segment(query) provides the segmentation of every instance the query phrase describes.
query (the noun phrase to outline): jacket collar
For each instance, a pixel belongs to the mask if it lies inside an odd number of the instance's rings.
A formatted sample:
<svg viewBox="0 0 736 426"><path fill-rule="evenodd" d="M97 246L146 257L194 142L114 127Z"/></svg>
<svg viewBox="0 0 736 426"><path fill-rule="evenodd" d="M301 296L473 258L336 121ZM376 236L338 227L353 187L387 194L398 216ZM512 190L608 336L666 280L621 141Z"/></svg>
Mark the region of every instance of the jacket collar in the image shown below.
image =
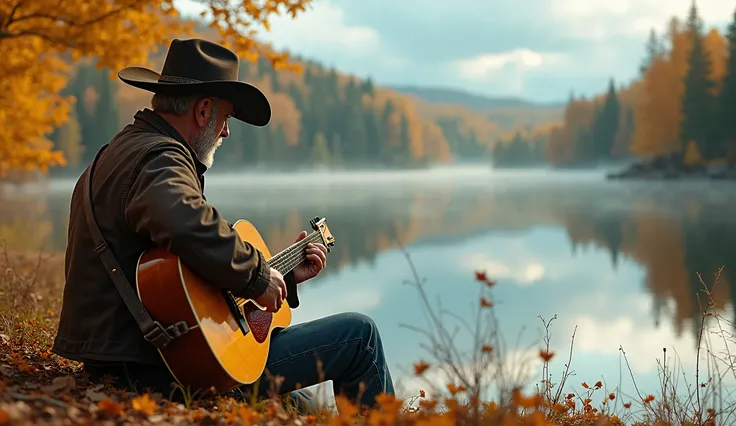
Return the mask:
<svg viewBox="0 0 736 426"><path fill-rule="evenodd" d="M201 180L203 179L203 175L208 170L207 166L200 161L198 157L186 141L176 129L165 119L162 116L150 109L146 108L138 111L134 116L135 120L133 125L139 125L143 123L157 132L173 138L183 144L189 151L194 160L197 172Z"/></svg>

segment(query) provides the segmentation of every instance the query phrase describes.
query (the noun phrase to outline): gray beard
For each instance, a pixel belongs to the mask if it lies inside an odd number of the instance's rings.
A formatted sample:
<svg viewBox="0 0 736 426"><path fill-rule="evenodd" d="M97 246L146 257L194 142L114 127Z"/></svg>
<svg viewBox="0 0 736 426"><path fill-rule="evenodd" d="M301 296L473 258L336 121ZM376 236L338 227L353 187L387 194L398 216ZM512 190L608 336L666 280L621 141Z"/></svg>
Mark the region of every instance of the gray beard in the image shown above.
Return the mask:
<svg viewBox="0 0 736 426"><path fill-rule="evenodd" d="M214 155L217 149L221 145L222 140L216 127L216 108L213 108L213 114L210 120L204 128L202 128L200 132L193 136L190 142L193 150L203 164L209 168L214 164Z"/></svg>

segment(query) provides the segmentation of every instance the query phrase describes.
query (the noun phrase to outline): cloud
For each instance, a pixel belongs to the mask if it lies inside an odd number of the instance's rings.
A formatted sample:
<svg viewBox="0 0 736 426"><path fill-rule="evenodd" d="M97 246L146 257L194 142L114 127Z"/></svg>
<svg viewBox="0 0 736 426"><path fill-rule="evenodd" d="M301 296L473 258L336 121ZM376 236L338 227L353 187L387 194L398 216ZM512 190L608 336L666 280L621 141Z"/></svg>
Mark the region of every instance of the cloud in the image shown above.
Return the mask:
<svg viewBox="0 0 736 426"><path fill-rule="evenodd" d="M348 25L345 21L345 13L343 9L324 0L317 0L293 18L287 13L272 16L269 20L269 31L262 28L257 28L256 37L273 45L277 50L288 50L303 55L319 57L331 53L339 53L343 55L359 55L378 49L380 45L380 36L376 30L366 25ZM205 6L193 0L174 0L175 5L184 15L197 16L203 11L208 10Z"/></svg>
<svg viewBox="0 0 736 426"><path fill-rule="evenodd" d="M370 76L379 85L414 85L445 86L491 95L517 95L542 101L566 101L570 91L587 95L604 92L610 77L623 84L636 76L648 34L653 26L661 35L672 16L685 19L692 0L611 1L607 0L460 0L453 2L428 0L419 7L417 3L388 0L340 2L333 0L316 0L309 9L293 19L287 16L272 19L270 32L260 31L258 36L275 46L364 78ZM733 14L734 3L721 0L698 0L698 7L707 27L715 25L723 29ZM203 8L192 0L174 0L184 10L197 11Z"/></svg>
<svg viewBox="0 0 736 426"><path fill-rule="evenodd" d="M561 24L560 29L573 37L603 41L609 41L614 37L623 35L645 37L653 27L659 33L664 32L671 17L676 16L683 21L690 9L691 0L651 0L643 3L631 0L621 0L614 2L599 0L567 0L549 2L550 16ZM733 13L734 5L721 0L698 0L699 16L710 25L720 25L726 22Z"/></svg>
<svg viewBox="0 0 736 426"><path fill-rule="evenodd" d="M518 72L522 72L528 69L551 65L562 60L564 55L555 54L541 53L525 48L521 48L506 52L495 54L484 54L468 59L457 61L457 66L461 75L469 79L476 80L482 80L499 71L508 70Z"/></svg>
<svg viewBox="0 0 736 426"><path fill-rule="evenodd" d="M544 265L533 260L523 260L515 262L517 265L511 266L507 263L497 260L484 253L476 253L463 257L462 264L468 271L485 271L490 279L512 279L521 285L528 285L542 280L545 276L547 271Z"/></svg>
<svg viewBox="0 0 736 426"><path fill-rule="evenodd" d="M653 373L657 371L656 359L663 357L663 349L667 349L668 364L677 359L677 363L681 365L687 375L694 373L698 355L696 349L698 345L696 333L686 333L678 336L673 324L666 322L656 326L643 319L649 309L649 296L639 295L625 303L635 311L605 319L589 314L578 315L569 321L579 326L575 344L576 350L588 354L617 354L622 345L634 373L641 374ZM734 342L727 342L719 336L721 332L717 323L713 322L704 329L704 347L701 351L701 362L709 356L707 352L710 351L718 357L723 357L728 349L732 354L735 349ZM729 306L722 315L727 318L733 317L733 308ZM675 308L673 300L668 300L668 309L674 313ZM691 323L689 329L695 329ZM709 349L705 349L705 345L709 345Z"/></svg>
<svg viewBox="0 0 736 426"><path fill-rule="evenodd" d="M330 52L338 52L344 55L360 55L377 50L380 46L380 36L376 30L366 25L348 25L345 21L345 13L343 9L326 1L317 1L305 11L300 13L294 19L289 15L274 17L270 22L270 31L259 31L258 37L273 44L276 49L286 49L308 55L318 55Z"/></svg>

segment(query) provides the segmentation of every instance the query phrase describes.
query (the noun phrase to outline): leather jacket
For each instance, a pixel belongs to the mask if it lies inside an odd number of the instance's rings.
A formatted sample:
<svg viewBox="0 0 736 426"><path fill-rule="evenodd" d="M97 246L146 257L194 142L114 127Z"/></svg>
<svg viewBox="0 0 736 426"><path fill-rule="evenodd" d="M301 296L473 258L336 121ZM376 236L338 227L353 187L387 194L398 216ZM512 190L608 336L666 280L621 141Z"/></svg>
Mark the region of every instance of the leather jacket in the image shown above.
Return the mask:
<svg viewBox="0 0 736 426"><path fill-rule="evenodd" d="M232 291L235 296L255 299L264 292L270 280L270 268L262 253L249 244L242 241L232 227L204 197L204 174L207 168L197 157L179 133L162 117L149 108L135 113L134 122L126 126L113 138L97 162L92 179L92 198L98 225L129 283L134 287L138 259L142 252L155 246L164 247L209 283ZM149 364L161 364L162 360L156 348L144 339L140 329L97 256L85 216L82 178L72 192L65 259L66 278L58 329L52 349L54 353L72 360L87 361L139 362ZM292 272L285 276L291 308L298 306L298 298Z"/></svg>

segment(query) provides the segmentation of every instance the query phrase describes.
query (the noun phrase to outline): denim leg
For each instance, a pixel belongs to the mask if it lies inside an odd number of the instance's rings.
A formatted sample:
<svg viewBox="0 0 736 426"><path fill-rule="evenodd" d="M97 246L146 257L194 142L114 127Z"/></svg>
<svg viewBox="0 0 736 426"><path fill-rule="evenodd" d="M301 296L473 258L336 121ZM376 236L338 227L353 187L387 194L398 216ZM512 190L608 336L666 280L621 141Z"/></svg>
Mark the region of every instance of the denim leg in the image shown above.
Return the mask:
<svg viewBox="0 0 736 426"><path fill-rule="evenodd" d="M341 313L300 324L296 324L274 333L265 372L259 383L259 394L266 396L271 388L269 376L280 376L284 379L279 388L281 394L291 392L301 387L308 387L329 380L333 380L333 388L336 395L342 394L352 401L367 406L373 406L375 397L381 393L394 394L393 382L385 358L381 339L377 328L372 319L365 315L357 313ZM322 361L321 372L317 362ZM361 382L364 387L361 393Z"/></svg>

